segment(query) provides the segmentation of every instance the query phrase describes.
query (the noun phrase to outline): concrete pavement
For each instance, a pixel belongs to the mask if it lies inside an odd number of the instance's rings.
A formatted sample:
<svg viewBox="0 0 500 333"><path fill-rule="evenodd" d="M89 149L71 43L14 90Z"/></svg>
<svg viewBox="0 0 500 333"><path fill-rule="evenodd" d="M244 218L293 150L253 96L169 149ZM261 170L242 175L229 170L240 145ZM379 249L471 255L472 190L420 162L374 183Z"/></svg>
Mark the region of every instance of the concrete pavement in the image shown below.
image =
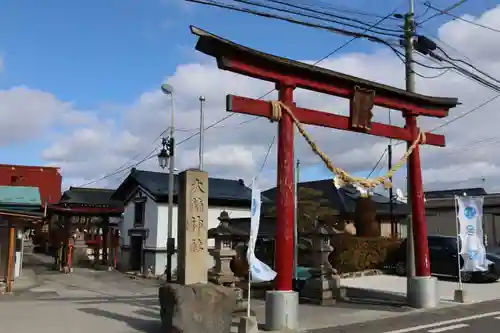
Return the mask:
<svg viewBox="0 0 500 333"><path fill-rule="evenodd" d="M384 294L391 295L396 298L405 298L406 290L406 278L402 277L387 275L377 275L375 276L366 276L358 278L346 278L341 280L342 286L352 288L365 289L366 293L371 293L379 297ZM464 283L463 288L467 295L468 302L481 302L495 299L500 296L500 281L492 283ZM454 301L454 292L458 287L458 281L453 281L440 279L438 282L438 291L441 302L448 303Z"/></svg>
<svg viewBox="0 0 500 333"><path fill-rule="evenodd" d="M86 333L90 331L105 331L109 333L151 333L160 332L159 306L157 296L158 287L161 281L142 279L131 279L120 273L76 268L73 273L67 275L49 270L51 259L40 255L33 255L30 266L42 280L41 285L16 295L0 297L0 332L21 333L35 330L40 333L55 333L59 332ZM493 305L482 303L474 304L480 308L470 308L466 306L452 307L452 303L444 304L445 308L430 312L417 311L402 304L400 295L390 295L387 300L363 298L366 294L356 295L357 289L351 288L347 293L353 300L331 306L323 307L311 305L301 305L299 312L300 330L310 332L327 333L363 331L372 333L441 332L429 330L456 325L456 330L462 330L481 325L490 325L482 322L494 322L499 319L492 319L500 316L500 303L493 303L497 309L492 309ZM252 300L251 304L260 323L264 323L264 302L260 300ZM499 311L499 313L475 318L436 325L435 323ZM431 324L432 326L421 327L416 331L414 327ZM500 293L492 293L495 297Z"/></svg>
<svg viewBox="0 0 500 333"><path fill-rule="evenodd" d="M489 301L460 306L448 307L430 311L417 311L403 316L372 321L357 324L340 326L309 331L312 333L425 333L439 333L443 332L470 333L480 332L487 333L496 333L500 324L500 300Z"/></svg>

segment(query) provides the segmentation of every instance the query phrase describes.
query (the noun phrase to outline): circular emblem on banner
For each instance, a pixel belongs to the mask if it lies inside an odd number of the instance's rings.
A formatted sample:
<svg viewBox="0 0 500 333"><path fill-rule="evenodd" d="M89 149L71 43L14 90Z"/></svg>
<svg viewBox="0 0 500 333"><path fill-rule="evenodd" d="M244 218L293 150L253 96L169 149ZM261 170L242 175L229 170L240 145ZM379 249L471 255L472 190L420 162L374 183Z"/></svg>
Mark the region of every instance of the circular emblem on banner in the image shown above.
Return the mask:
<svg viewBox="0 0 500 333"><path fill-rule="evenodd" d="M252 270L256 273L258 274L262 272L261 271L260 269L255 266L257 265L252 265Z"/></svg>
<svg viewBox="0 0 500 333"><path fill-rule="evenodd" d="M255 216L257 207L257 201L254 199L252 199L251 206L251 215L254 216Z"/></svg>
<svg viewBox="0 0 500 333"><path fill-rule="evenodd" d="M477 212L476 208L471 206L466 206L464 210L464 214L466 218L470 219L474 218L477 214Z"/></svg>
<svg viewBox="0 0 500 333"><path fill-rule="evenodd" d="M475 227L472 225L467 225L466 228L467 235L471 235L470 236L475 234L476 232Z"/></svg>
<svg viewBox="0 0 500 333"><path fill-rule="evenodd" d="M469 260L476 260L479 254L478 251L473 250L469 250L468 253Z"/></svg>

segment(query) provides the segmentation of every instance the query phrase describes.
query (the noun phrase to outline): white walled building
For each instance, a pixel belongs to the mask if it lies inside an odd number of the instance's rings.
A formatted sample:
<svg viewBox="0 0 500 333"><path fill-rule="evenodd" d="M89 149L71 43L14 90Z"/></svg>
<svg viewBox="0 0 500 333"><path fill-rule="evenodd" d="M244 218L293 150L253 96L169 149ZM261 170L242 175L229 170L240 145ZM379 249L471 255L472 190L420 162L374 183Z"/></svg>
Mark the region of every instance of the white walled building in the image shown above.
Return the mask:
<svg viewBox="0 0 500 333"><path fill-rule="evenodd" d="M119 264L122 269L130 271L146 271L150 268L155 275L160 275L164 273L167 256L168 210L168 174L132 169L131 173L122 183L113 195L113 199L123 201L125 206L122 222L120 228L120 249ZM214 178L209 178L208 191L208 228L216 228L219 222L218 218L223 210L227 211L231 218L250 217L251 191L241 180L233 180ZM174 185L173 235L177 247L177 201L178 185L176 174ZM210 255L207 259L207 269L211 267L212 261ZM171 262L175 270L177 264L175 254ZM214 245L209 240L209 247Z"/></svg>

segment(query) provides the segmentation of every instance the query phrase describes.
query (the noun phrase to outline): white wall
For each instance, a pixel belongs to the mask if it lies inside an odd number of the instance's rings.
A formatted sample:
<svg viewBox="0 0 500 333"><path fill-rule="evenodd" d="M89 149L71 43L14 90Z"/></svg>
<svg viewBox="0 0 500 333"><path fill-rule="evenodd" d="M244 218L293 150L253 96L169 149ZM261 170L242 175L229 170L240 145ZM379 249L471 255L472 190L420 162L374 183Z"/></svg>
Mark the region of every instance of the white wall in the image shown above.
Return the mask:
<svg viewBox="0 0 500 333"><path fill-rule="evenodd" d="M166 250L166 246L168 231L168 203L157 203L150 197L146 195L145 222L144 228L149 229L149 235L145 242L144 248L162 250ZM222 211L226 210L231 218L239 218L250 217L250 207L240 208L230 208L219 206L210 206L208 210L208 229L215 228L219 223L218 217ZM130 238L128 235L128 231L133 228L134 218L135 216L134 211L135 205L132 198L125 206L120 230L121 234L120 244L126 246L130 246ZM155 261L154 274L158 275L162 274L165 268L167 256L165 252L155 254ZM177 231L178 213L177 205L174 205L173 214L173 237L177 246ZM213 267L213 258L207 254L207 269ZM177 268L177 259L175 254L172 259L172 266ZM209 248L214 246L214 240L209 240L208 243Z"/></svg>
<svg viewBox="0 0 500 333"><path fill-rule="evenodd" d="M231 218L237 218L250 217L250 208L231 208L216 206L210 206L208 210L208 229L215 228L219 223L218 217L222 211L226 210ZM168 232L168 204L160 203L158 206L158 226L156 247L160 249L166 249L166 244ZM177 243L177 225L178 217L177 212L178 212L176 204L174 205L173 214L173 238L175 238ZM209 240L209 247L214 246L213 240Z"/></svg>
<svg viewBox="0 0 500 333"><path fill-rule="evenodd" d="M222 211L226 210L231 218L235 218L250 217L250 207L246 208L230 208L215 206L210 206L208 210L208 229L217 227L220 221L217 219ZM166 245L168 233L168 204L161 203L157 204L158 208L158 221L157 242L157 249L166 249ZM158 275L162 274L166 266L167 261L167 257L166 253L157 253L155 260L154 274ZM172 235L175 240L175 243L177 247L177 227L178 223L177 206L174 204L173 215L173 231ZM206 264L208 270L214 266L214 260L212 256L207 253L207 259ZM177 255L172 255L172 266L175 270L177 266ZM214 239L208 239L208 248L214 247Z"/></svg>
<svg viewBox="0 0 500 333"><path fill-rule="evenodd" d="M144 228L149 229L149 235L144 245L147 248L156 248L158 212L157 205L153 199L146 195L145 217L145 221ZM128 235L128 230L134 228L135 208L135 204L132 198L124 207L123 219L121 223L120 230L121 236L120 243L121 245L130 246L130 238Z"/></svg>

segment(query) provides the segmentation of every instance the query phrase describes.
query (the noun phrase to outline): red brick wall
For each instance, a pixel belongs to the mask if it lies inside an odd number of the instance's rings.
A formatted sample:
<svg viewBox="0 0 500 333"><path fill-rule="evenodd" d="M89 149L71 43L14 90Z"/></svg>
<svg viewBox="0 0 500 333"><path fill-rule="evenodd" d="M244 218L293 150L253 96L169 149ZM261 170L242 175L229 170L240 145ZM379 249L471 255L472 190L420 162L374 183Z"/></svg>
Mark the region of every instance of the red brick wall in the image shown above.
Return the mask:
<svg viewBox="0 0 500 333"><path fill-rule="evenodd" d="M0 164L0 186L23 186L38 187L40 192L42 203L43 204L47 201L50 203L57 203L61 196L62 177L58 168L51 167L29 166L10 165Z"/></svg>

